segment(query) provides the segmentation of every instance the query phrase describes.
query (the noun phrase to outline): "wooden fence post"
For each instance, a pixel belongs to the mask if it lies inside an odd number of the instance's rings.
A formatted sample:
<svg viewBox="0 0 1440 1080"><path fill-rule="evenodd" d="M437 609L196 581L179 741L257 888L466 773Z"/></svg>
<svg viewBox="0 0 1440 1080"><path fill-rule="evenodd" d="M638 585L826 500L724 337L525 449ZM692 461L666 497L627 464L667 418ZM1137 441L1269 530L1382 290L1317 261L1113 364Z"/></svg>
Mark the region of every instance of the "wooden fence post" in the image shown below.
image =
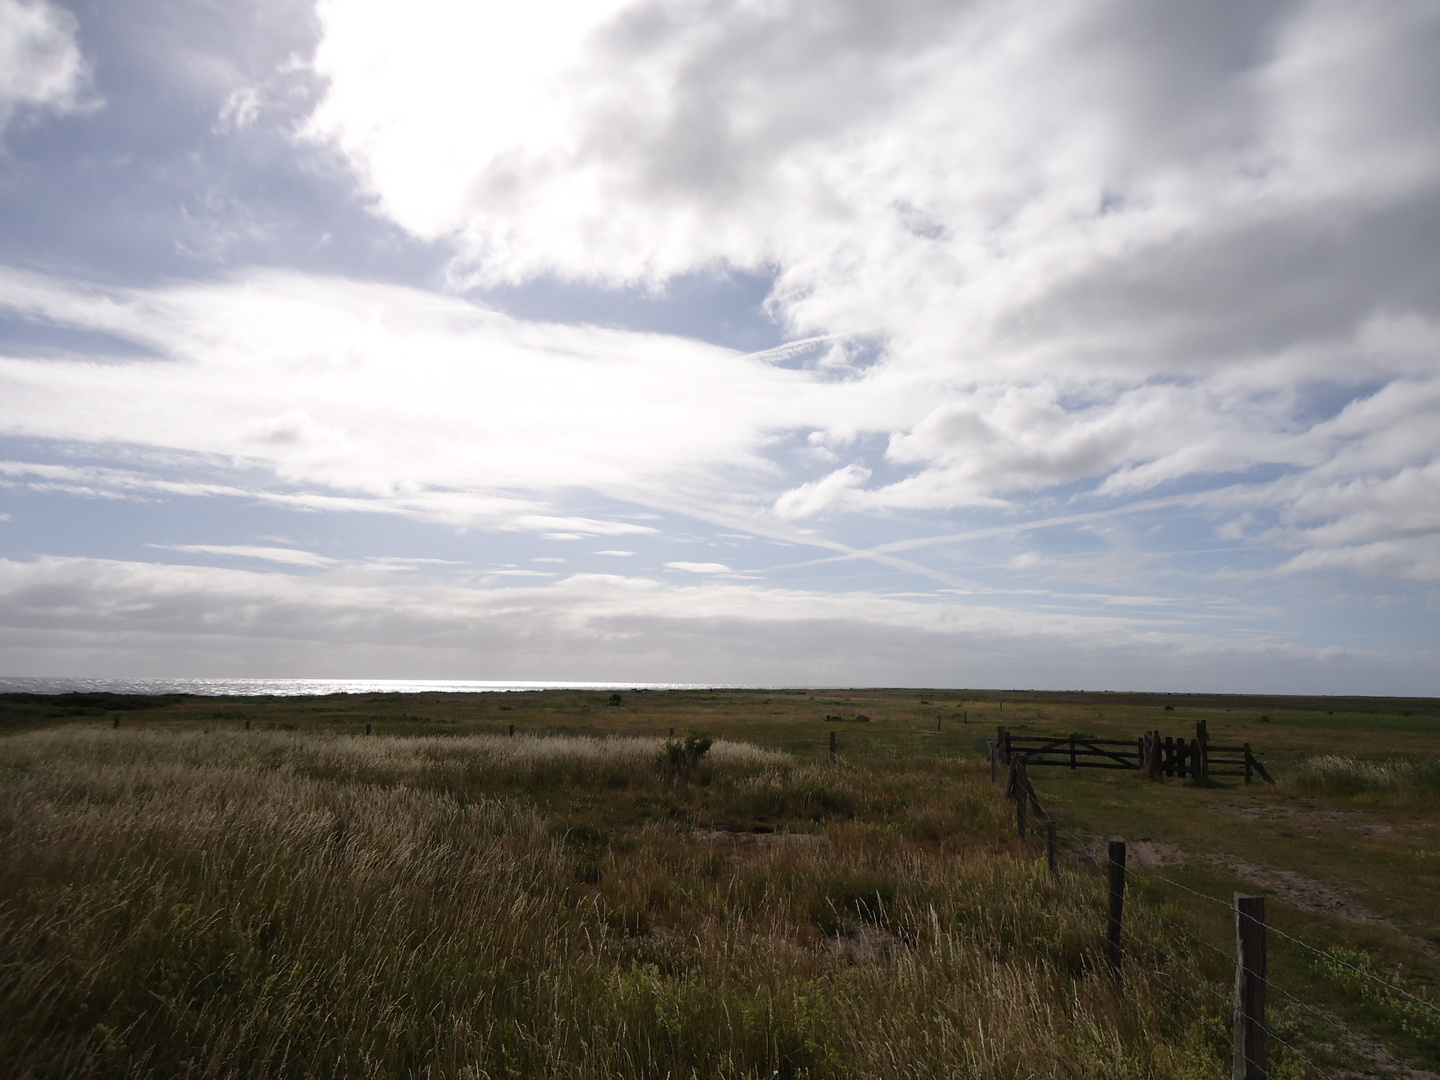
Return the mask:
<svg viewBox="0 0 1440 1080"><path fill-rule="evenodd" d="M1070 762L1069 767L1073 770L1077 768L1076 740L1076 733L1072 732L1069 739Z"/></svg>
<svg viewBox="0 0 1440 1080"><path fill-rule="evenodd" d="M113 716L113 729L118 730L120 726L120 719L119 715Z"/></svg>
<svg viewBox="0 0 1440 1080"><path fill-rule="evenodd" d="M1111 841L1108 848L1109 860L1109 903L1107 933L1108 957L1109 966L1117 987L1123 985L1121 963L1122 959L1121 936L1126 859L1126 844L1122 841Z"/></svg>
<svg viewBox="0 0 1440 1080"><path fill-rule="evenodd" d="M673 739L675 735L675 728L670 726L669 733L669 737Z"/></svg>
<svg viewBox="0 0 1440 1080"><path fill-rule="evenodd" d="M1027 810L1028 801L1023 791L1019 791L1015 800L1016 808L1017 831L1020 839L1025 841L1027 834L1027 827L1028 823Z"/></svg>
<svg viewBox="0 0 1440 1080"><path fill-rule="evenodd" d="M367 721L365 733L369 737L372 733L372 724Z"/></svg>
<svg viewBox="0 0 1440 1080"><path fill-rule="evenodd" d="M829 735L829 756L832 761L836 759L837 755L837 741L836 732L832 729Z"/></svg>
<svg viewBox="0 0 1440 1080"><path fill-rule="evenodd" d="M1165 736L1164 746L1165 775L1171 777L1176 776L1175 742L1173 736Z"/></svg>
<svg viewBox="0 0 1440 1080"><path fill-rule="evenodd" d="M1052 880L1058 881L1057 852L1057 827L1053 821L1047 821L1046 825L1047 841L1047 859L1048 867Z"/></svg>
<svg viewBox="0 0 1440 1080"><path fill-rule="evenodd" d="M248 731L251 730L251 721L248 719L246 719L244 725L244 730Z"/></svg>
<svg viewBox="0 0 1440 1080"><path fill-rule="evenodd" d="M941 732L941 716L937 714L937 733Z"/></svg>
<svg viewBox="0 0 1440 1080"><path fill-rule="evenodd" d="M1233 1080L1268 1080L1267 1035L1264 1022L1266 990L1266 930L1264 897L1235 893L1236 937L1236 976L1235 980Z"/></svg>
<svg viewBox="0 0 1440 1080"><path fill-rule="evenodd" d="M997 745L995 740L987 740L987 745L990 767L990 771L992 784L996 782L998 778L998 752Z"/></svg>
<svg viewBox="0 0 1440 1080"><path fill-rule="evenodd" d="M1244 781L1247 785L1251 783L1252 779L1252 766L1253 758L1250 743L1243 744L1244 768Z"/></svg>
<svg viewBox="0 0 1440 1080"><path fill-rule="evenodd" d="M508 731L509 736L513 737L515 733L515 725L513 724L509 724Z"/></svg>

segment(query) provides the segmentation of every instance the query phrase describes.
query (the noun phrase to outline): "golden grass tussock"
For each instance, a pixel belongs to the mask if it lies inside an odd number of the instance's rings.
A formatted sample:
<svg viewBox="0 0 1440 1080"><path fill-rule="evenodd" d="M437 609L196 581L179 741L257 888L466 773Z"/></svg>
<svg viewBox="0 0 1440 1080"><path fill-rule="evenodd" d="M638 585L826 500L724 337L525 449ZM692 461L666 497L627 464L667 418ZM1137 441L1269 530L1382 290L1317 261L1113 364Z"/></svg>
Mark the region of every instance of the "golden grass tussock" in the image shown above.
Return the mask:
<svg viewBox="0 0 1440 1080"><path fill-rule="evenodd" d="M11 1077L457 1077L1201 1077L1224 1068L1223 1025L1193 1019L1208 1001L1187 960L1140 908L1132 919L1125 995L1103 973L1103 901L1094 878L1065 872L1057 882L1004 832L1005 809L975 771L801 765L778 753L720 740L692 773L677 776L657 764L662 740L498 737L365 739L284 733L216 734L59 728L0 738L0 1057Z"/></svg>

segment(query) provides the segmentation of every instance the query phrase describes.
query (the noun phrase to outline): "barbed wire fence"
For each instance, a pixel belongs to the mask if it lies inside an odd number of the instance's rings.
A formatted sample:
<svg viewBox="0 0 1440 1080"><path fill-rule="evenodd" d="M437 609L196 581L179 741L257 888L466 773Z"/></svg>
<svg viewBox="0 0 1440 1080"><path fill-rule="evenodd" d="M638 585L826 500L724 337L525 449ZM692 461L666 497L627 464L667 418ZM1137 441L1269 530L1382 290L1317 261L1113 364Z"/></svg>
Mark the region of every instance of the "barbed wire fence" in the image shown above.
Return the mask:
<svg viewBox="0 0 1440 1080"><path fill-rule="evenodd" d="M1265 1080L1269 1075L1268 1044L1274 1042L1310 1070L1311 1074L1329 1080L1339 1080L1338 1073L1316 1061L1314 1053L1301 1048L1266 1022L1265 995L1270 992L1332 1031L1346 1029L1336 1015L1319 1008L1274 980L1265 961L1269 934L1309 955L1324 970L1341 970L1381 1001L1402 1001L1417 1025L1433 1029L1440 1045L1440 1006L1380 973L1269 924L1263 913L1267 898L1300 911L1280 896L1257 897L1237 892L1231 901L1194 888L1152 868L1127 865L1125 843L1062 828L1044 811L1026 773L1024 760L1005 762L1004 796L1015 803L1018 835L1029 841L1031 810L1045 822L1046 857L1052 873L1058 875L1058 838L1064 836L1078 855L1110 878L1110 912L1105 934L1115 978L1120 979L1120 897L1128 875L1223 909L1235 917L1236 951L1227 951L1149 904L1144 913L1166 925L1188 941L1236 968L1236 990L1230 995L1202 976L1193 984L1218 1003L1215 1018L1210 1018L1190 1000L1191 995L1157 967L1144 973L1170 991L1171 999L1201 1022L1231 1015L1234 1056L1233 1080ZM994 743L990 753L992 780L1000 779ZM1404 1073L1411 1072L1382 1047L1375 1047ZM1104 862L1095 854L1100 846L1109 844L1109 857ZM1247 939L1254 955L1245 955Z"/></svg>

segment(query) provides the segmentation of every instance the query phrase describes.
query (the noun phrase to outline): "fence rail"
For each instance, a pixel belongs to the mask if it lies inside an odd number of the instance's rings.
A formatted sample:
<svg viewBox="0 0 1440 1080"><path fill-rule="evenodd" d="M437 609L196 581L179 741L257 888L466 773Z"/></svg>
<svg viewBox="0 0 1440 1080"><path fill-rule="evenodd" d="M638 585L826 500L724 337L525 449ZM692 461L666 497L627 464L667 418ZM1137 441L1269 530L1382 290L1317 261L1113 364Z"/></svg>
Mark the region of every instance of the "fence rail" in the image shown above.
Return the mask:
<svg viewBox="0 0 1440 1080"><path fill-rule="evenodd" d="M998 764L1008 765L1014 755L1023 754L1030 765L1059 766L1073 769L1088 768L1143 770L1157 781L1162 777L1190 778L1203 783L1216 776L1243 777L1247 785L1257 775L1268 782L1273 782L1263 763L1255 757L1248 743L1236 746L1210 744L1205 722L1199 721L1194 740L1161 735L1158 731L1147 732L1135 740L1089 738L1075 733L1064 736L1019 736L999 726L991 754L998 754Z"/></svg>

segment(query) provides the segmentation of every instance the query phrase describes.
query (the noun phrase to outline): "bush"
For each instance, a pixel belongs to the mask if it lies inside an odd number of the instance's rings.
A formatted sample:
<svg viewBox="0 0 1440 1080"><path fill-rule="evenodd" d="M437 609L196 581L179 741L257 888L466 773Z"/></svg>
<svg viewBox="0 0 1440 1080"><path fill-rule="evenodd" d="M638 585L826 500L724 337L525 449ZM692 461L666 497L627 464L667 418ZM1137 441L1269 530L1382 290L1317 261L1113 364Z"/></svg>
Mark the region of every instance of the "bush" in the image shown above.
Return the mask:
<svg viewBox="0 0 1440 1080"><path fill-rule="evenodd" d="M657 762L661 767L673 772L686 772L691 770L706 756L713 744L713 738L706 732L692 729L687 732L682 740L669 739L662 747L657 757Z"/></svg>

